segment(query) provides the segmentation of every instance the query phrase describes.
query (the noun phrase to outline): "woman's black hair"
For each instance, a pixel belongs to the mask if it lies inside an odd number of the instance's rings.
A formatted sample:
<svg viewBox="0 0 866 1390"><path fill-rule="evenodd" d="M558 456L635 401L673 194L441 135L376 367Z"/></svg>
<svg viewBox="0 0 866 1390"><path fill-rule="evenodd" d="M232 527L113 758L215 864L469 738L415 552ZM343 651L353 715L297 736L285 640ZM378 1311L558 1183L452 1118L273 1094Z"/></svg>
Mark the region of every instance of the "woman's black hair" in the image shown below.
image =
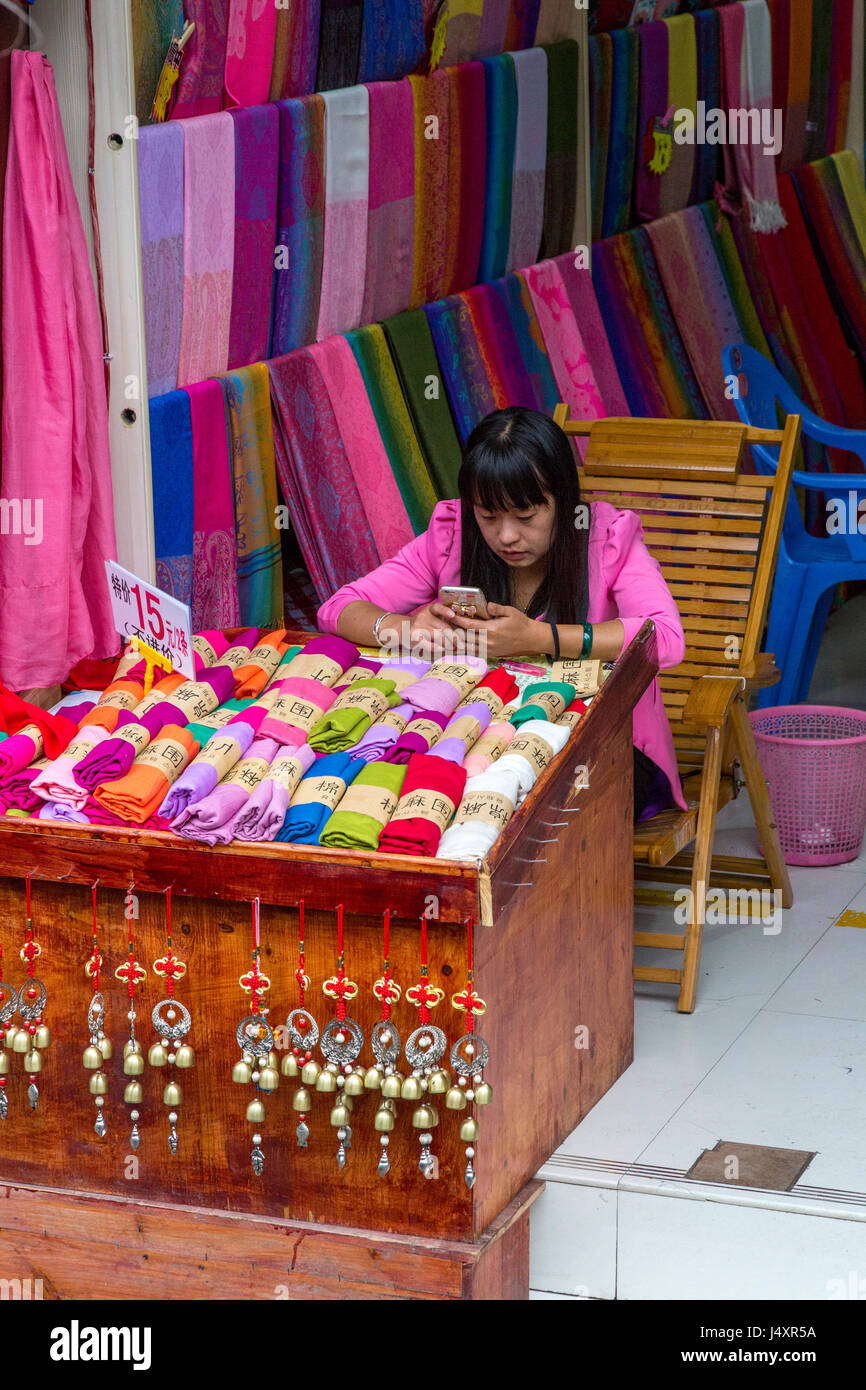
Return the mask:
<svg viewBox="0 0 866 1390"><path fill-rule="evenodd" d="M588 507L581 505L579 477L571 442L559 426L540 412L522 407L510 407L492 412L477 425L468 438L458 479L461 506L462 534L461 584L480 588L488 600L501 605L511 604L510 567L487 546L474 516L475 505L491 511L537 507L551 496L555 504L555 518L546 574L527 609L530 618L544 614L555 623L582 623L586 617L588 601Z"/></svg>

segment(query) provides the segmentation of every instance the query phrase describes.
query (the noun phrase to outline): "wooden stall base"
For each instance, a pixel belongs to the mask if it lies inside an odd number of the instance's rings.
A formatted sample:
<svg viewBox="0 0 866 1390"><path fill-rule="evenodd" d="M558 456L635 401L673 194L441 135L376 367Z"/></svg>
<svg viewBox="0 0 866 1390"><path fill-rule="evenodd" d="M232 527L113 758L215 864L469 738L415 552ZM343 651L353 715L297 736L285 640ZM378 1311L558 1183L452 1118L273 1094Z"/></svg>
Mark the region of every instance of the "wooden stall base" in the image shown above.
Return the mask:
<svg viewBox="0 0 866 1390"><path fill-rule="evenodd" d="M0 1262L6 1280L29 1280L45 1300L376 1300L526 1300L529 1287L529 1211L545 1185L534 1179L508 1204L477 1241L386 1234L306 1222L288 1221L26 1185L0 1186Z"/></svg>

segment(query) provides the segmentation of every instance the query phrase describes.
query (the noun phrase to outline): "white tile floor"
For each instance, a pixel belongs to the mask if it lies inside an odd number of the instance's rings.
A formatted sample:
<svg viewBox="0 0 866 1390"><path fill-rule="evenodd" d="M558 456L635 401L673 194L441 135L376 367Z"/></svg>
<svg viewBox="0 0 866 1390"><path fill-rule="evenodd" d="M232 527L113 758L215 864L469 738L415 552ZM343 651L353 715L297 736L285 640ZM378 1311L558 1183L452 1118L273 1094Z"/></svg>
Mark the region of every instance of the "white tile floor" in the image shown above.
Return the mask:
<svg viewBox="0 0 866 1390"><path fill-rule="evenodd" d="M866 1298L866 848L856 861L826 869L791 868L795 905L783 914L781 931L766 933L761 924L709 927L705 934L697 1008L691 1016L676 1013L671 987L637 985L635 1062L540 1171L549 1185L531 1215L531 1296L536 1299L822 1299ZM791 1193L773 1193L681 1181L700 1153L722 1139L814 1151L816 1155ZM830 619L809 697L814 701L866 708L866 595L860 595ZM716 844L720 853L756 854L757 844L748 801L740 797L720 818ZM671 931L670 907L636 908L639 925ZM862 914L863 927L835 925L845 912Z"/></svg>

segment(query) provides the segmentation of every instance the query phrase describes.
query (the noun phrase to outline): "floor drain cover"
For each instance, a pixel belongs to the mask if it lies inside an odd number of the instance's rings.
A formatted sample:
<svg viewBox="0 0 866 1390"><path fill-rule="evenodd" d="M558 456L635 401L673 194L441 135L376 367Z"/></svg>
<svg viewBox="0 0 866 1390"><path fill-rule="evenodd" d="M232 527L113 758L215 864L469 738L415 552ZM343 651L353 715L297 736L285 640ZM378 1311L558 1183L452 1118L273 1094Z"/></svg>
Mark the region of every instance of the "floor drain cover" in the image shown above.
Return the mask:
<svg viewBox="0 0 866 1390"><path fill-rule="evenodd" d="M686 1177L696 1180L778 1191L789 1191L797 1182L814 1156L813 1152L756 1145L720 1140L714 1148L705 1150L687 1172Z"/></svg>

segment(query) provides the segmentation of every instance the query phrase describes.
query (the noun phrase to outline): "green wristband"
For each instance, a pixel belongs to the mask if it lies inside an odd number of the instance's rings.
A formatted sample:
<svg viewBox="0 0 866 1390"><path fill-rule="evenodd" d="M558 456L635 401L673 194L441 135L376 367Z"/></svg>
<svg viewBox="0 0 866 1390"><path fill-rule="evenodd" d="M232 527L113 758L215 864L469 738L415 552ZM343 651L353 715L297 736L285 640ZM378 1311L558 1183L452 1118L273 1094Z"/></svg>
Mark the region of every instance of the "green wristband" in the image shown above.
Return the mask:
<svg viewBox="0 0 866 1390"><path fill-rule="evenodd" d="M586 621L583 626L583 634L581 654L581 659L587 658L590 654L593 642L593 626Z"/></svg>

